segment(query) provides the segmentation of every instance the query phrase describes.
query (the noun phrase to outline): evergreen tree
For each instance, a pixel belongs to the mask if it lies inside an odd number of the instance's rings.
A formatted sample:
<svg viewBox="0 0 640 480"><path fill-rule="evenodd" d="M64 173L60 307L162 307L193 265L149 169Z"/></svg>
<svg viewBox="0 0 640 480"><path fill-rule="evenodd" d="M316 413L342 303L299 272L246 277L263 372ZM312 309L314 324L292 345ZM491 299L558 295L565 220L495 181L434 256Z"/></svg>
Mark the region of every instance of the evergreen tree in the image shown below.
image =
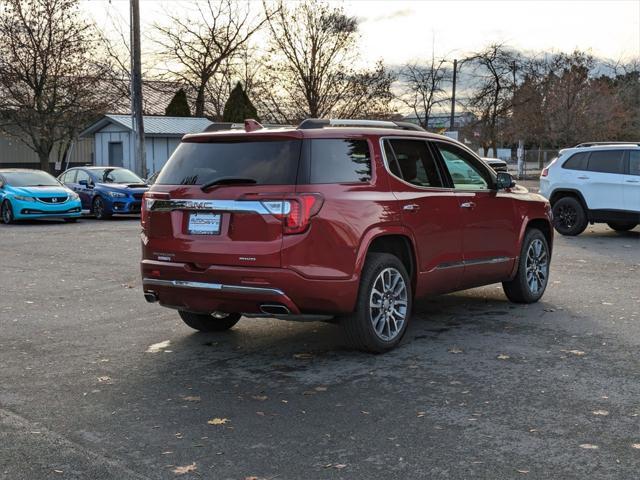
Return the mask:
<svg viewBox="0 0 640 480"><path fill-rule="evenodd" d="M244 122L245 119L252 119L259 120L257 116L257 111L239 81L232 91L225 105L223 113L223 121L227 122L240 123Z"/></svg>
<svg viewBox="0 0 640 480"><path fill-rule="evenodd" d="M187 98L185 91L181 87L176 93L165 110L165 115L175 117L190 117L191 115L189 106Z"/></svg>

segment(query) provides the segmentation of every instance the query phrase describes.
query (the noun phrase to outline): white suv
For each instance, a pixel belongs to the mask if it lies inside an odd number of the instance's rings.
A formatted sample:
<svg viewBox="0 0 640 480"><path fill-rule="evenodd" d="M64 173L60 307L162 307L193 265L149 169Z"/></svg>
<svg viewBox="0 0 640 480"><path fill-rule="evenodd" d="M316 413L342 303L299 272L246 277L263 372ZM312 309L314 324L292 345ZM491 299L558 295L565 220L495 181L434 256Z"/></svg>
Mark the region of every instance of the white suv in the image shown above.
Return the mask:
<svg viewBox="0 0 640 480"><path fill-rule="evenodd" d="M557 158L546 168L542 171L540 179L540 193L550 200L553 209L555 229L563 235L578 235L583 232L589 223L606 223L615 231L628 231L640 224L640 144L607 144L589 143L562 150Z"/></svg>

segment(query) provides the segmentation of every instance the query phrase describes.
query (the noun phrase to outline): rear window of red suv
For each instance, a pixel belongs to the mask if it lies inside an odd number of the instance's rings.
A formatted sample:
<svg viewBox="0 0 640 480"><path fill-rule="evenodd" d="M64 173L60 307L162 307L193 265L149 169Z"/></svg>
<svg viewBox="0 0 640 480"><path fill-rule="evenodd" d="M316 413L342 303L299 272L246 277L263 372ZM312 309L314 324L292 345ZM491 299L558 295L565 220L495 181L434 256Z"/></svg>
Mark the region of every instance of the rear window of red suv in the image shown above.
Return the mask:
<svg viewBox="0 0 640 480"><path fill-rule="evenodd" d="M202 143L184 142L179 145L163 168L157 179L156 184L165 185L201 185L222 178L240 178L254 180L257 185L290 185L296 183L302 141L295 140L221 141Z"/></svg>

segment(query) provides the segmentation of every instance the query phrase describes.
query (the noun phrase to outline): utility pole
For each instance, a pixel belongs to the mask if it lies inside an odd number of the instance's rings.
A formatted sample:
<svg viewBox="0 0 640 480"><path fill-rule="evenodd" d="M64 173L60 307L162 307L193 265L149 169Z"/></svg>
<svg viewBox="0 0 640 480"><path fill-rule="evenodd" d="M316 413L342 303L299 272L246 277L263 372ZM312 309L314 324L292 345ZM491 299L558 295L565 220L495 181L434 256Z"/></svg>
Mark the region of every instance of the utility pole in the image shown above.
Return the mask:
<svg viewBox="0 0 640 480"><path fill-rule="evenodd" d="M457 67L457 59L454 59L453 64L452 90L451 103L450 123L449 127L449 131L453 131L454 127L455 112L456 92Z"/></svg>
<svg viewBox="0 0 640 480"><path fill-rule="evenodd" d="M140 17L139 0L130 0L131 46L131 99L132 121L135 142L134 155L134 169L137 174L143 178L147 176L146 168L145 147L142 102L141 52Z"/></svg>

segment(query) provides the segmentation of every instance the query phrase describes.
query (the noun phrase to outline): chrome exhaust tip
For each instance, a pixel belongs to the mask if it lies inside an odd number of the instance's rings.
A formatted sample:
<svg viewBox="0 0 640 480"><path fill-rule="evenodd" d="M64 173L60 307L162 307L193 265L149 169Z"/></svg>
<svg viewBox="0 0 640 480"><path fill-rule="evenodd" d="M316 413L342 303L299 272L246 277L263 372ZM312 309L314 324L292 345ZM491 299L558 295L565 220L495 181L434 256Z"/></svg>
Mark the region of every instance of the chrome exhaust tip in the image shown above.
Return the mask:
<svg viewBox="0 0 640 480"><path fill-rule="evenodd" d="M278 304L262 304L260 307L260 311L265 314L270 315L290 315L290 310L286 306Z"/></svg>
<svg viewBox="0 0 640 480"><path fill-rule="evenodd" d="M158 297L156 293L154 292L144 292L144 296L145 300L149 303L154 303L158 302Z"/></svg>

